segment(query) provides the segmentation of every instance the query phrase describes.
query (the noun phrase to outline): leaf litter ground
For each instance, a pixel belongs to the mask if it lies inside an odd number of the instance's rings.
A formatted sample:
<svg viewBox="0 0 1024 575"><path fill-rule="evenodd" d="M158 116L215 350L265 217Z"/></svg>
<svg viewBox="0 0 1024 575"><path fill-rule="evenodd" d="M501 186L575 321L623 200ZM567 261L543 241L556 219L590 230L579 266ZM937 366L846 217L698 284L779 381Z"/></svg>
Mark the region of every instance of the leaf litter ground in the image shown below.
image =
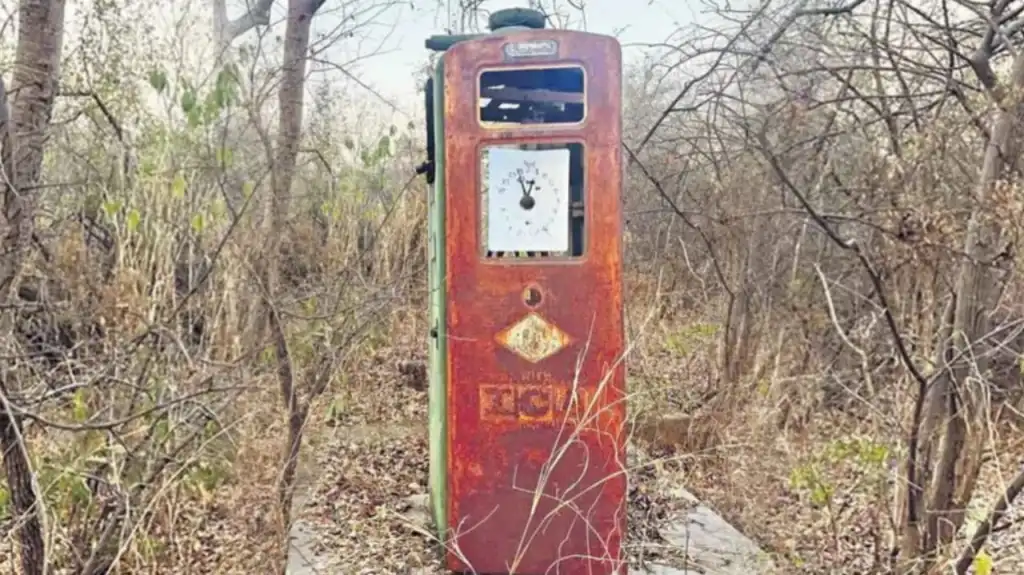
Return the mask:
<svg viewBox="0 0 1024 575"><path fill-rule="evenodd" d="M828 464L832 485L831 510L808 499L807 490L794 485L794 470L805 466L837 439L858 434L859 421L836 416L807 427L797 434L750 430L724 434L712 456L679 460L666 453L652 451L643 458L658 458L632 475L629 496L628 552L632 564L650 561L679 564L683 559L661 536L667 519L679 511L680 502L665 495L683 484L772 554L783 573L866 573L878 554L888 552L888 542L877 534L886 532L887 510L872 492L864 490L864 470L846 464ZM395 367L412 356L416 346L402 345L380 350L359 369L359 380L344 408L331 410L329 438L317 450L313 466L317 471L303 515L313 525L323 573L355 574L414 573L426 575L442 573L439 547L419 521L409 521L410 497L427 493L426 395L421 384L409 384L409 370ZM1022 531L1012 526L994 536L990 550L999 572L1024 573ZM988 479L979 490L979 508L986 508L1003 486L995 473L985 473ZM1002 453L994 460L1005 476L1021 466L1020 454Z"/></svg>

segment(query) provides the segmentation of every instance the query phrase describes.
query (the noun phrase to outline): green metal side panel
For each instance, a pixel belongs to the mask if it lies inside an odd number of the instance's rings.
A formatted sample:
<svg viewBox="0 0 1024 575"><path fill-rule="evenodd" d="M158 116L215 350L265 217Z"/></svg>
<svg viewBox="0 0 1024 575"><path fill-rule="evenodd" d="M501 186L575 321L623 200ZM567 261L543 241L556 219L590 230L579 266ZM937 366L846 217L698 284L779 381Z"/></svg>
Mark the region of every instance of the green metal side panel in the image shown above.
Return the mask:
<svg viewBox="0 0 1024 575"><path fill-rule="evenodd" d="M428 210L428 248L429 268L428 275L430 318L430 327L437 336L430 338L428 356L429 404L429 485L431 504L438 537L442 542L446 541L447 519L447 357L445 266L445 179L444 72L442 59L435 70L434 87L435 181L433 189L429 191Z"/></svg>

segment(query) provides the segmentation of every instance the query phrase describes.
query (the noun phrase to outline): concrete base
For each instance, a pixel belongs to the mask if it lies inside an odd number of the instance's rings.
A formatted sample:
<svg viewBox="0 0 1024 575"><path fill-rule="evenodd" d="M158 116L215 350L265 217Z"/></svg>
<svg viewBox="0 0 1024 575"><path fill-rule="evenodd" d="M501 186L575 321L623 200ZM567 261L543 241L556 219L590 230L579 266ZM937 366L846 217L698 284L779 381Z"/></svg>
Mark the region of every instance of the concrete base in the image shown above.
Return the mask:
<svg viewBox="0 0 1024 575"><path fill-rule="evenodd" d="M301 519L293 521L289 536L289 549L286 573L290 575L319 575L328 573L317 561L319 554L317 550L315 532L307 522ZM300 517L307 499L296 494L292 508L292 517Z"/></svg>
<svg viewBox="0 0 1024 575"><path fill-rule="evenodd" d="M695 498L692 494L679 487L670 496L688 501L694 505L684 514L669 520L661 530L662 536L670 543L678 548L686 551L686 556L692 560L692 564L649 572L661 575L689 574L722 575L757 575L771 572L774 567L772 562L756 543L740 532L723 518Z"/></svg>

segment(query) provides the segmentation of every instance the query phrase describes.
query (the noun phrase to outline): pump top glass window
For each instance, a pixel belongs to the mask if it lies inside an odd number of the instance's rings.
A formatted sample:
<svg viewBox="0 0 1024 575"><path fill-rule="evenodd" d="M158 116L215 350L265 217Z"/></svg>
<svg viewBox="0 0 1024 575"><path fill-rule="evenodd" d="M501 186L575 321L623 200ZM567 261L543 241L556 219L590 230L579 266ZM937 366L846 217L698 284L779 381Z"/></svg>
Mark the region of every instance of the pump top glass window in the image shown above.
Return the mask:
<svg viewBox="0 0 1024 575"><path fill-rule="evenodd" d="M499 127L510 124L581 124L586 116L586 102L585 91L586 79L584 69L576 65L543 67L527 67L512 69L495 69L482 71L479 78L479 121L486 127Z"/></svg>

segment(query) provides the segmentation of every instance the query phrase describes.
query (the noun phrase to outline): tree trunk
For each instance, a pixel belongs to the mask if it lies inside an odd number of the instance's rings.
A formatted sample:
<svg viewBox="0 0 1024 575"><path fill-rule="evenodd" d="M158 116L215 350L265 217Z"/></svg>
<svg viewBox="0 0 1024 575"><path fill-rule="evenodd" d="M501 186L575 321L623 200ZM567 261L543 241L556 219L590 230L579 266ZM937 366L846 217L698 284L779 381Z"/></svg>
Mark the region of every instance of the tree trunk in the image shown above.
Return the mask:
<svg viewBox="0 0 1024 575"><path fill-rule="evenodd" d="M7 479L16 525L20 523L20 556L21 570L24 575L42 575L46 569L46 561L43 526L31 468L27 454L27 448L23 442L22 428L18 420L10 416L6 409L1 409L0 414L0 443L3 449L3 466Z"/></svg>
<svg viewBox="0 0 1024 575"><path fill-rule="evenodd" d="M0 264L0 302L7 303L16 297L20 275L28 257L35 231L35 210L45 142L57 91L64 22L65 0L21 0L19 7L19 31L12 82L13 101L9 111L5 86L0 81L0 137L3 147L0 163L4 169L0 184L4 206L3 255ZM4 468L19 532L21 568L23 575L41 575L47 571L43 517L25 442L17 416L10 411L11 391L16 391L16 376L8 378L5 373L3 385L4 400L0 408L0 447L3 453ZM0 324L0 337L8 339L16 323L15 306L9 306Z"/></svg>
<svg viewBox="0 0 1024 575"><path fill-rule="evenodd" d="M287 221L290 204L290 195L300 142L303 116L306 70L306 54L309 44L311 24L316 5L312 0L289 0L283 59L282 81L279 93L279 123L274 164L272 209L274 234L283 231L282 224Z"/></svg>
<svg viewBox="0 0 1024 575"><path fill-rule="evenodd" d="M285 240L290 208L290 197L302 130L307 56L312 18L322 3L318 0L289 0L283 59L282 82L279 91L279 125L273 162L270 225L272 238L264 267L268 317L277 358L279 385L288 420L288 437L278 491L283 527L288 530L291 520L290 508L293 500L298 463L304 428L308 415L308 397L303 397L298 387L287 343L286 327L274 305L280 279L280 242Z"/></svg>
<svg viewBox="0 0 1024 575"><path fill-rule="evenodd" d="M44 146L57 90L64 21L64 0L22 0L19 7L19 32L11 91L13 98L9 120L2 128L5 142L2 165L5 178L0 183L3 194L6 229L4 244L11 247L6 251L0 278L0 295L5 300L16 291L15 287L34 231L35 192L40 178ZM7 119L6 100L4 106L2 121Z"/></svg>
<svg viewBox="0 0 1024 575"><path fill-rule="evenodd" d="M997 265L1005 246L1001 226L986 213L992 190L1014 166L1018 124L1024 116L1024 105L1019 101L1024 84L1024 56L1018 56L1013 64L1010 89L996 118L992 136L987 146L980 176L973 198L975 206L968 224L964 253L956 284L956 299L948 336L938 343L936 364L942 371L928 392L920 436L922 440L916 473L917 487L910 485L909 492L917 511L910 515L904 531L903 552L921 559L920 572L933 568L964 522L965 508L973 492L981 466L988 403L985 379L990 361L988 349L998 342L984 344L980 341L990 333L990 315L997 303L999 283L1003 274Z"/></svg>
<svg viewBox="0 0 1024 575"><path fill-rule="evenodd" d="M308 417L309 397L303 397L298 387L288 345L287 329L275 303L280 281L281 242L285 240L290 208L290 197L302 131L307 55L313 17L325 0L289 0L285 36L281 85L279 89L279 126L272 159L270 213L268 219L270 239L265 246L267 251L259 264L259 275L264 285L265 295L260 316L264 326L268 327L275 351L279 386L288 421L288 434L278 492L283 529L290 527L290 508L293 497L304 426ZM235 38L254 27L269 24L269 12L274 0L258 0L242 18L228 22L224 0L213 0L215 35L222 50L226 50ZM281 569L286 570L286 560Z"/></svg>

